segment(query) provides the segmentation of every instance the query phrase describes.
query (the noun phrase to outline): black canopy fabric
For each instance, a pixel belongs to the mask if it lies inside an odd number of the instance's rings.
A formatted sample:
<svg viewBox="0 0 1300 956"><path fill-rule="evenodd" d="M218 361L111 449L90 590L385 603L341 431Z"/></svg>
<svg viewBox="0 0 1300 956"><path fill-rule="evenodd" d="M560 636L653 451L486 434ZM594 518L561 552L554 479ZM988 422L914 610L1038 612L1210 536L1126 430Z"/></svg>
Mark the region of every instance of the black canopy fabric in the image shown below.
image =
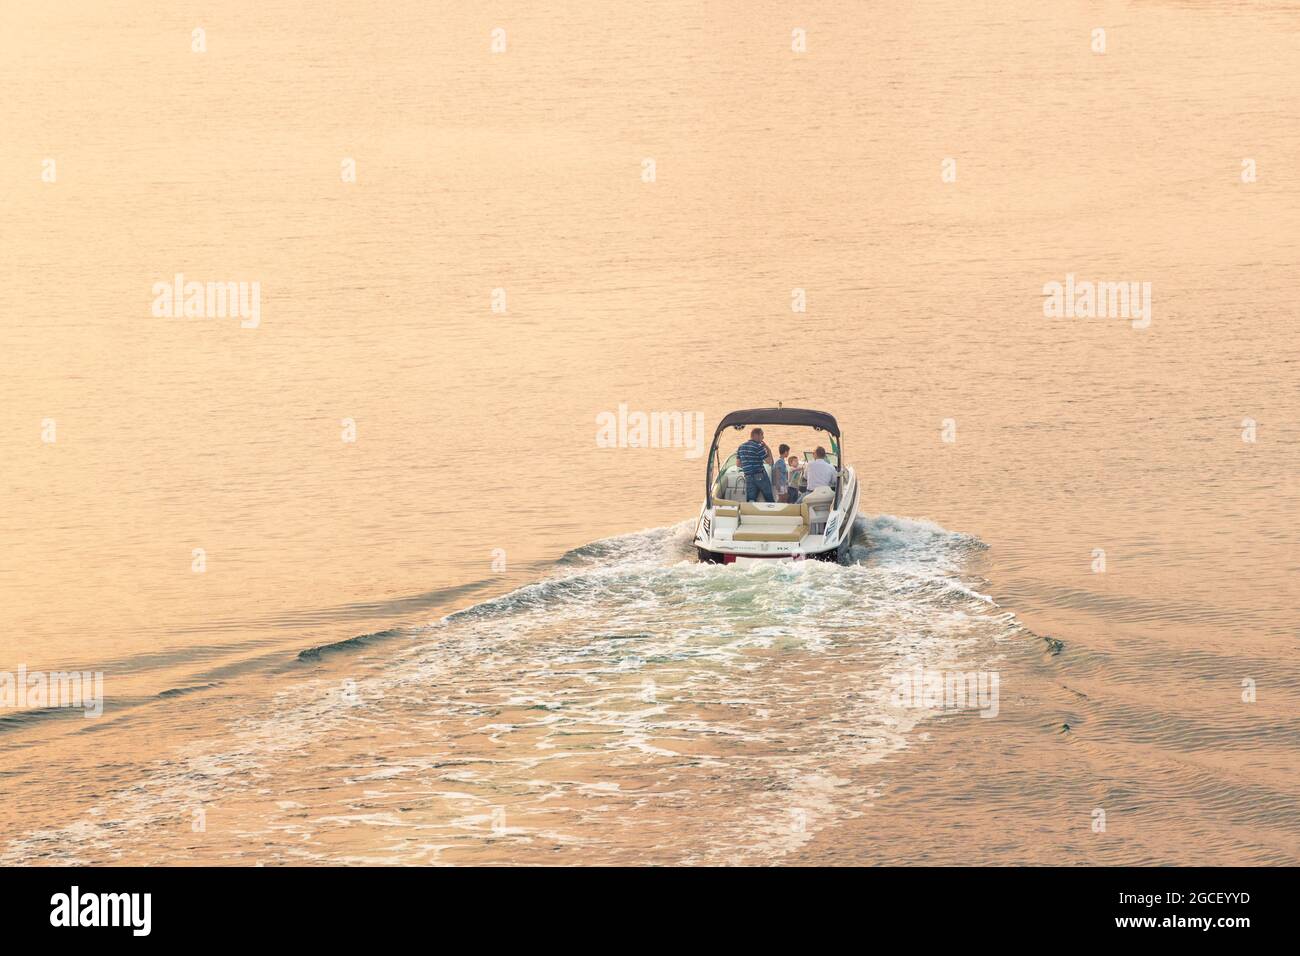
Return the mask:
<svg viewBox="0 0 1300 956"><path fill-rule="evenodd" d="M725 416L716 428L714 441L728 427L754 426L771 424L811 426L825 431L838 438L839 434L838 424L833 416L825 412L807 409L793 408L758 408L735 411Z"/></svg>

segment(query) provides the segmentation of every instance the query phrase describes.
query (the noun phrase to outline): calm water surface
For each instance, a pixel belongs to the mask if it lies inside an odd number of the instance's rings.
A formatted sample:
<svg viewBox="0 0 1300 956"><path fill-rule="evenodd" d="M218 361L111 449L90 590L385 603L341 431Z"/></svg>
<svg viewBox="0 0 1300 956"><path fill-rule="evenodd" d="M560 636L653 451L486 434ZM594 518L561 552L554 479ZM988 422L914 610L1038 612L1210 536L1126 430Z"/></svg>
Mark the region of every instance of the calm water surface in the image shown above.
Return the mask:
<svg viewBox="0 0 1300 956"><path fill-rule="evenodd" d="M1300 8L1286 3L830 3L802 12L777 3L555 9L508 3L488 11L405 2L310 15L284 0L207 7L150 1L93 10L67 3L0 10L0 355L0 670L103 670L106 713L0 710L0 862L1300 863L1296 287L1300 286ZM864 486L852 564L725 569L695 565L689 548L704 468L681 449L599 449L595 416L618 408L721 414L778 401L833 411ZM180 272L195 280L259 280L262 324L152 317L152 284ZM999 715L903 709L891 697L891 676L915 668L999 674ZM1065 278L1152 283L1152 321L1044 318L1042 288ZM792 29L807 30L807 54L791 53ZM202 25L208 52L191 53L191 30Z"/></svg>

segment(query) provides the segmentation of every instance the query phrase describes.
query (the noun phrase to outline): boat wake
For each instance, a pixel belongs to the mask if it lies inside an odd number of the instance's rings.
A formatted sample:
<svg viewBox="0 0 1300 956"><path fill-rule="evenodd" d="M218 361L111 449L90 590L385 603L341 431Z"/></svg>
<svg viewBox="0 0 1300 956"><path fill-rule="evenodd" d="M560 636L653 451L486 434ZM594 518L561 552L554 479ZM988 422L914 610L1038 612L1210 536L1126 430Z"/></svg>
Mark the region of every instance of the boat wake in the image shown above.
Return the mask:
<svg viewBox="0 0 1300 956"><path fill-rule="evenodd" d="M183 833L148 848L124 836L145 825L153 837L167 832L158 820L182 806L237 812L245 854L226 842L225 861L416 863L438 862L753 863L787 858L826 827L868 811L878 784L872 766L913 742L917 726L933 712L900 705L890 681L913 670L987 670L1019 626L984 594L970 564L984 547L977 539L916 519L859 516L850 563L761 563L740 567L697 563L692 556L693 521L595 542L565 554L544 579L378 642L362 641L368 655L332 654L319 665L329 671L286 687L268 712L230 719L229 732L155 767L76 825L78 854L69 858L67 833L46 831L12 842L0 861L172 861L194 858Z"/></svg>

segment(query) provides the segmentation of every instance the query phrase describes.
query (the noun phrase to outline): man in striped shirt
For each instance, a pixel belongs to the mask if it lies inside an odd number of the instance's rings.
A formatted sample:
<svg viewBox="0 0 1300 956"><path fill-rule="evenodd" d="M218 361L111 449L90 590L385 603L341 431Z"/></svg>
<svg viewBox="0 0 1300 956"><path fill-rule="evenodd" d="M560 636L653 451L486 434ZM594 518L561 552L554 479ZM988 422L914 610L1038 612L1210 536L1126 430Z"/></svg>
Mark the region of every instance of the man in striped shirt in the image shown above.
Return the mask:
<svg viewBox="0 0 1300 956"><path fill-rule="evenodd" d="M751 502L758 499L758 495L762 494L767 502L774 502L771 481L763 465L773 463L773 454L763 440L763 429L755 427L751 432L749 440L741 444L737 450L737 462L745 475L746 493L746 500Z"/></svg>

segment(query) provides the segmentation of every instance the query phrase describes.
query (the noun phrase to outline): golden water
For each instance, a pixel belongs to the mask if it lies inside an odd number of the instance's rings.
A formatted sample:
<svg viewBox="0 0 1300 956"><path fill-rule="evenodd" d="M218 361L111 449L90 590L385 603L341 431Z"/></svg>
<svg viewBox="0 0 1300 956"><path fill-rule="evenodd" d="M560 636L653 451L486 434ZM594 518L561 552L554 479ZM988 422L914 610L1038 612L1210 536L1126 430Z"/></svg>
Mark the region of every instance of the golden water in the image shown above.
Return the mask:
<svg viewBox="0 0 1300 956"><path fill-rule="evenodd" d="M317 10L282 1L54 4L0 9L0 416L0 669L104 671L106 715L0 713L0 859L150 862L1290 862L1300 859L1297 819L1297 288L1300 284L1300 8L1282 3L828 3L799 11L778 3L440 6L411 2ZM598 448L595 416L618 408L701 413L709 430L726 410L781 402L831 410L863 487L865 518L857 565L733 573L684 565L704 468L680 449ZM881 676L902 663L993 668L1001 674L1001 715L898 716L879 703ZM259 281L261 320L155 318L153 284L179 273L198 281ZM1076 279L1152 283L1150 327L1119 318L1045 318L1043 285ZM576 570L577 604L563 588L430 629L443 615ZM392 628L398 635L301 662L298 651ZM613 572L584 544L645 529L664 529L614 546ZM957 591L906 590L932 561ZM608 636L648 641L654 652L609 650Z"/></svg>

